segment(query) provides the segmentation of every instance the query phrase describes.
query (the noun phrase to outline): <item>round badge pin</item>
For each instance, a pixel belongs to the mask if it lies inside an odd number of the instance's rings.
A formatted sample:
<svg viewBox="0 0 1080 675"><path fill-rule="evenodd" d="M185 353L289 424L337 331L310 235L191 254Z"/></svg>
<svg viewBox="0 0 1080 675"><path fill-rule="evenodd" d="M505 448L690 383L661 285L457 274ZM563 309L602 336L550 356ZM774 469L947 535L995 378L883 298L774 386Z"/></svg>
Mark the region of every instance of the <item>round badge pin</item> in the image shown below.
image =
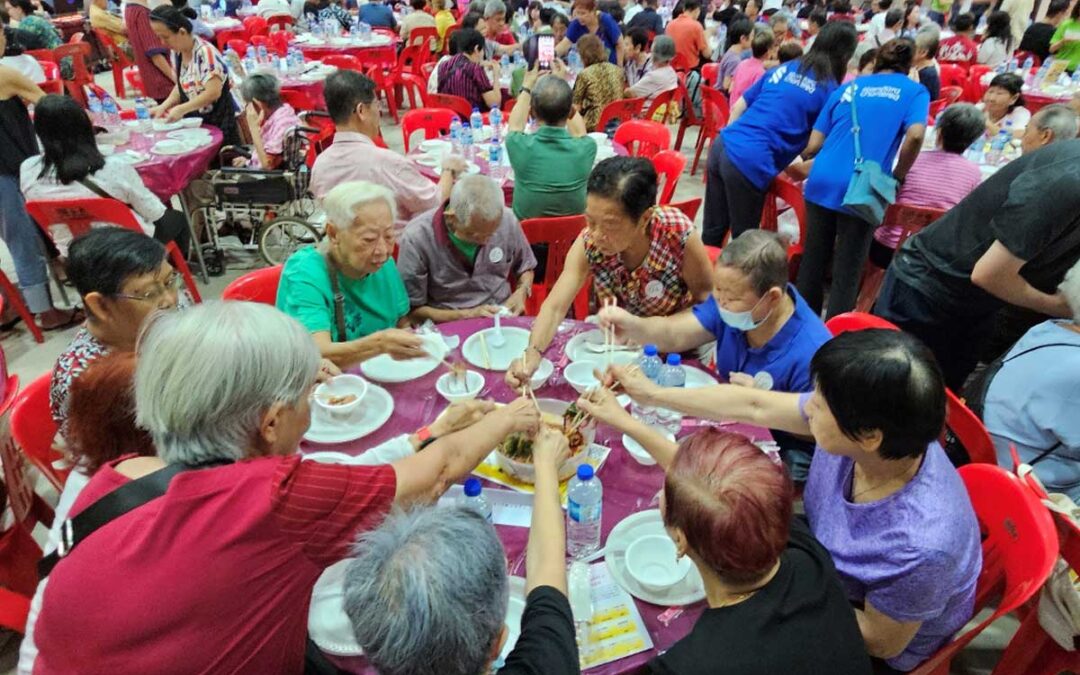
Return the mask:
<svg viewBox="0 0 1080 675"><path fill-rule="evenodd" d="M662 296L664 291L663 284L658 280L653 280L649 281L645 288L645 293L648 298L658 298Z"/></svg>
<svg viewBox="0 0 1080 675"><path fill-rule="evenodd" d="M489 255L489 261L494 264L501 262L503 258L503 250L499 247L495 247L490 250Z"/></svg>

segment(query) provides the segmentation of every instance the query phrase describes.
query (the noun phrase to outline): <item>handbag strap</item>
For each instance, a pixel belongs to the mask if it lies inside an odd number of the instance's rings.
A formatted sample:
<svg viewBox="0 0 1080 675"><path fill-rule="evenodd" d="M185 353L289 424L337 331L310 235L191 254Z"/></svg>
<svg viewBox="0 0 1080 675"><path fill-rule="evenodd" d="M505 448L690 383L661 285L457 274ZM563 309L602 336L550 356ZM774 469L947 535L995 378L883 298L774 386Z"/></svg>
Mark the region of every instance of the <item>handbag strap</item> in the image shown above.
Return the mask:
<svg viewBox="0 0 1080 675"><path fill-rule="evenodd" d="M331 256L328 252L325 257L333 295L333 303L334 319L338 334L337 340L332 339L332 342L342 342L347 341L346 326L344 316L344 296L340 288L340 283L338 277L339 271Z"/></svg>
<svg viewBox="0 0 1080 675"><path fill-rule="evenodd" d="M78 180L82 185L93 192L101 198L110 199L123 203L131 209L130 205L105 191L101 186L94 181L88 175L83 178Z"/></svg>
<svg viewBox="0 0 1080 675"><path fill-rule="evenodd" d="M861 129L858 121L857 110L855 100L857 92L857 85L851 83L848 90L852 94L850 99L852 122L852 131L854 143L855 155L855 165L858 166L863 162L863 157L861 149L860 134Z"/></svg>

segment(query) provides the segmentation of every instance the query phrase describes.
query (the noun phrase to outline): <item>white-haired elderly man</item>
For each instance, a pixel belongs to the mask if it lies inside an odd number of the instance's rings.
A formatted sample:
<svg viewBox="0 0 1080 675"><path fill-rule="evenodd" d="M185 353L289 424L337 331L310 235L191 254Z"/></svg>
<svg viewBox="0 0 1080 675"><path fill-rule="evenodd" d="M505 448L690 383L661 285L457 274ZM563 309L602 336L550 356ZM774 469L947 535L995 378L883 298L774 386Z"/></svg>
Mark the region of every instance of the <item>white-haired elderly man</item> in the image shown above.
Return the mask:
<svg viewBox="0 0 1080 675"><path fill-rule="evenodd" d="M344 584L345 610L368 660L383 675L483 675L490 672L507 639L506 618L508 594L505 553L492 525L476 512L464 507L434 508L392 513L378 529L364 534L357 545L356 558L348 567ZM564 435L546 428L534 443L535 493L526 564L526 601L518 641L498 672L502 675L577 675L580 671L573 619L567 597L564 518L559 504L557 467L568 451Z"/></svg>
<svg viewBox="0 0 1080 675"><path fill-rule="evenodd" d="M514 315L522 314L533 281L536 259L515 216L504 204L503 192L497 183L485 176L473 175L458 180L446 205L420 215L407 225L401 237L398 264L407 291L412 320L441 322L473 317L493 316L503 305ZM511 292L510 278L515 279L515 289Z"/></svg>
<svg viewBox="0 0 1080 675"><path fill-rule="evenodd" d="M363 181L341 183L326 194L322 202L327 215L326 236L321 244L297 251L285 264L278 287L277 307L297 320L309 330L323 357L344 368L384 353L398 359L420 358L425 355L420 337L399 327L408 325L409 299L392 255L396 242L394 225L397 207L393 193L386 187Z"/></svg>
<svg viewBox="0 0 1080 675"><path fill-rule="evenodd" d="M1034 114L1025 129L1021 142L1022 153L1028 153L1055 142L1076 138L1079 130L1080 120L1076 111L1066 104L1053 104L1044 107Z"/></svg>
<svg viewBox="0 0 1080 675"><path fill-rule="evenodd" d="M98 469L71 509L73 521L116 490L131 493L136 482L153 497L116 516L70 549L50 573L34 635L39 650L33 673L299 673L303 668L309 603L315 581L326 568L345 557L356 534L376 527L393 506L433 500L453 481L461 479L511 432L536 433L540 417L531 401L523 398L497 410L490 402L455 407L429 428L434 442L393 462L367 466L323 464L304 460L296 449L311 420L310 395L319 367L319 355L304 326L265 304L211 301L182 312L162 313L152 320L140 340L134 386L136 422L151 434L157 457L123 457ZM419 449L419 433L409 439Z"/></svg>

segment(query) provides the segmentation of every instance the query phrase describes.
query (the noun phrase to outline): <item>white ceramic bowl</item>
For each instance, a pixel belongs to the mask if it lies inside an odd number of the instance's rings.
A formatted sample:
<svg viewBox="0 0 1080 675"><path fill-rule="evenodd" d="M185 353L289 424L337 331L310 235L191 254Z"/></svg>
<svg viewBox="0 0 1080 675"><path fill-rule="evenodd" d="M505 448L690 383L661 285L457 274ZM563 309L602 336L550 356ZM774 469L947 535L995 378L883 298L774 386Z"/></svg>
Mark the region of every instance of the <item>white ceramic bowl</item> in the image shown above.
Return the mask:
<svg viewBox="0 0 1080 675"><path fill-rule="evenodd" d="M595 422L589 420L581 425L580 430L584 439L584 447L578 453L567 458L559 468L558 476L560 481L567 479L576 472L578 467L588 458L588 447L594 440L596 427ZM497 465L507 474L523 482L531 484L535 482L535 469L532 463L509 458L498 449L495 454ZM540 398L537 402L542 412L562 417L570 403L552 399Z"/></svg>
<svg viewBox="0 0 1080 675"><path fill-rule="evenodd" d="M425 140L420 143L420 148L424 153L438 156L451 149L451 143L447 140L437 139L429 139Z"/></svg>
<svg viewBox="0 0 1080 675"><path fill-rule="evenodd" d="M622 437L622 444L627 451L640 465L651 466L657 463L655 459L649 454L645 448L634 439L625 433ZM669 440L674 441L676 437L669 431L656 429L658 430Z"/></svg>
<svg viewBox="0 0 1080 675"><path fill-rule="evenodd" d="M368 383L361 377L351 374L341 374L321 384L315 389L314 398L317 405L335 418L346 418L359 407L368 390ZM329 397L353 395L357 398L346 403L334 405L328 402Z"/></svg>
<svg viewBox="0 0 1080 675"><path fill-rule="evenodd" d="M152 148L152 152L165 153L177 153L186 151L189 149L189 145L184 141L172 139L168 139L166 140L158 141Z"/></svg>
<svg viewBox="0 0 1080 675"><path fill-rule="evenodd" d="M476 371L468 370L465 374L465 387L462 388L460 378L453 373L448 372L439 377L436 382L436 389L446 400L452 403L476 398L483 386L485 381L483 376Z"/></svg>
<svg viewBox="0 0 1080 675"><path fill-rule="evenodd" d="M201 127L203 123L203 119L200 117L192 117L190 118L182 118L179 122L182 128L197 128Z"/></svg>
<svg viewBox="0 0 1080 675"><path fill-rule="evenodd" d="M544 386L550 378L553 373L554 367L552 362L546 358L542 358L536 370L530 380L530 386L534 391Z"/></svg>
<svg viewBox="0 0 1080 675"><path fill-rule="evenodd" d="M570 363L563 369L563 375L567 382L579 393L584 394L589 390L600 386L600 381L594 376L594 370L603 370L601 362L588 360L582 360Z"/></svg>
<svg viewBox="0 0 1080 675"><path fill-rule="evenodd" d="M629 545L625 555L626 567L631 576L647 590L658 592L668 589L682 581L688 573L692 564L688 557L677 559L675 543L667 536L653 534L638 538Z"/></svg>

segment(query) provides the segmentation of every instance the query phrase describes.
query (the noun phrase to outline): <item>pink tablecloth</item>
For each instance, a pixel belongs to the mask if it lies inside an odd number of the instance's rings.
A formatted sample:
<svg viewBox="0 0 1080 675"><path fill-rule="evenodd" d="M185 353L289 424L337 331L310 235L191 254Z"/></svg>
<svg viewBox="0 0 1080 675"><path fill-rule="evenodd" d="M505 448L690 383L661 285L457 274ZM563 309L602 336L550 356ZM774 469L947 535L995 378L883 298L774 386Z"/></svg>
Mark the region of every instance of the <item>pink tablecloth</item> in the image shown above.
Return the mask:
<svg viewBox="0 0 1080 675"><path fill-rule="evenodd" d="M656 466L647 467L639 464L622 449L621 435L602 425L598 429L596 441L613 449L598 475L604 483L604 510L602 530L604 540L615 525L633 513L657 507L653 500L662 486L663 472ZM383 385L394 398L395 410L387 424L368 437L352 442L326 446L304 443L302 451L331 450L355 455L397 435L411 432L431 422L447 405L435 390L435 381L446 369L439 368L426 376L407 383ZM683 614L665 626L657 617L668 608L635 601L655 646L654 650L629 657L589 670L590 675L612 675L633 672L658 653L667 649L687 634L704 608L703 602L685 608ZM545 355L557 365L549 384L536 392L538 397L572 401L578 395L561 377L564 346L574 334L595 328L587 324L568 320L563 323ZM510 574L524 576L528 528L497 526L499 535L506 551ZM511 401L515 396L504 383L502 372L482 371L487 381L483 396L499 402ZM457 335L463 340L477 330L491 326L491 320L470 319L440 325L443 335ZM349 672L370 673L363 658L333 658L338 665ZM755 439L769 439L767 430L733 424L727 428L741 432ZM504 324L529 328L533 318L505 319ZM699 424L697 420L685 419L684 432Z"/></svg>
<svg viewBox="0 0 1080 675"><path fill-rule="evenodd" d="M221 146L223 138L221 131L215 127L207 125L203 127L210 133L212 140L210 144L202 146L188 153L181 155L160 155L150 152L150 148L157 142L168 138L167 132L132 133L128 143L117 148L118 152L126 150L135 150L149 155L149 159L134 166L149 190L162 199L166 201L183 190L194 179L204 173Z"/></svg>

